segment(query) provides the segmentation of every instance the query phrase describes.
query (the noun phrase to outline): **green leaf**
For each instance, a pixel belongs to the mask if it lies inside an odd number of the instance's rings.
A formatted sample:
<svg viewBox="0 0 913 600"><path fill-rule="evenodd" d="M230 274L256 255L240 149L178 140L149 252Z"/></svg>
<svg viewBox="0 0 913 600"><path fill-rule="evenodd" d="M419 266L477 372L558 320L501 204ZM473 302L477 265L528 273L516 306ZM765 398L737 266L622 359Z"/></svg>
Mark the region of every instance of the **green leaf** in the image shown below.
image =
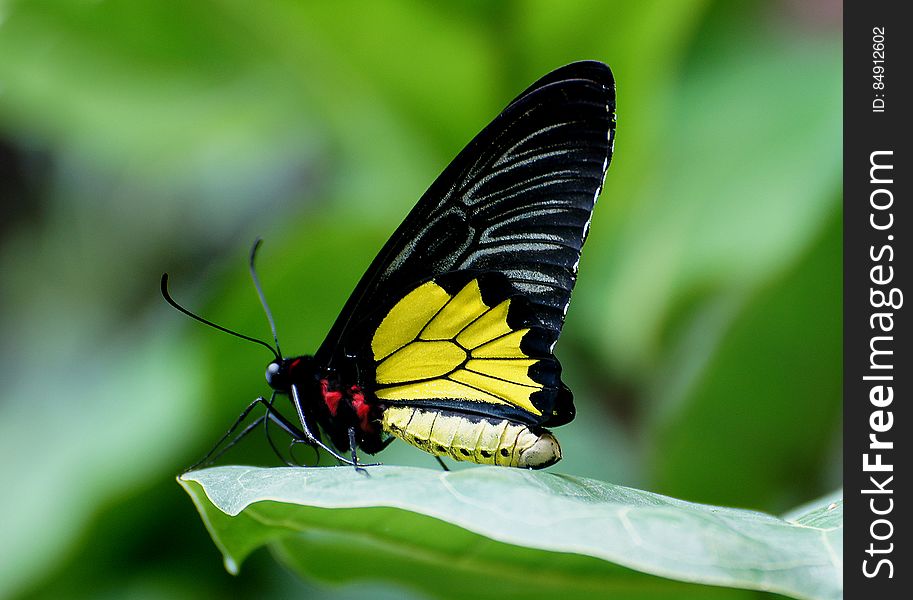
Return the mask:
<svg viewBox="0 0 913 600"><path fill-rule="evenodd" d="M195 502L230 572L237 573L241 563L254 549L268 544L278 558L302 576L327 581L382 580L420 589L439 598L522 596L554 592L570 597L616 592L650 599L669 596L732 597L734 591L693 585L700 584L773 591L799 598L829 599L842 597L842 501L829 502L788 520L757 512L690 503L626 487L565 475L487 467L451 472L405 467L380 466L361 474L348 467L269 469L229 465L185 474L179 480Z"/></svg>

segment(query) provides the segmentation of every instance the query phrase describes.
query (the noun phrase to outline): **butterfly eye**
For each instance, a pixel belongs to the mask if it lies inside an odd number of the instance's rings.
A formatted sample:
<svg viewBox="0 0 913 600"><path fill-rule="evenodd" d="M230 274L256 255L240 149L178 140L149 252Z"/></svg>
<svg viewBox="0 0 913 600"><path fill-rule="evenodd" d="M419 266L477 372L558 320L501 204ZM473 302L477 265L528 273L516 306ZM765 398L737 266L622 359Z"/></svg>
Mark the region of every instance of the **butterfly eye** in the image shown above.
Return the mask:
<svg viewBox="0 0 913 600"><path fill-rule="evenodd" d="M280 372L281 368L279 363L274 361L269 364L266 369L266 374L265 372L267 382L272 386L277 376Z"/></svg>

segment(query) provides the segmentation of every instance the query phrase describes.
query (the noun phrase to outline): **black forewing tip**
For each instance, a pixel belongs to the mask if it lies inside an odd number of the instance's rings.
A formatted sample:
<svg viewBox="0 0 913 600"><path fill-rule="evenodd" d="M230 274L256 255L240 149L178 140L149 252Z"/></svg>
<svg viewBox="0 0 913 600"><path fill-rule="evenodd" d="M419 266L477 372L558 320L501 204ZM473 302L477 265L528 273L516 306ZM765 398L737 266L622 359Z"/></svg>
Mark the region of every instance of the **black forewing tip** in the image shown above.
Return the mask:
<svg viewBox="0 0 913 600"><path fill-rule="evenodd" d="M529 94L554 83L571 80L580 80L589 81L602 86L609 91L608 104L614 108L615 100L615 82L613 73L607 64L594 60L587 60L574 62L558 68L548 73L532 84L512 101L508 106L515 104L523 99Z"/></svg>

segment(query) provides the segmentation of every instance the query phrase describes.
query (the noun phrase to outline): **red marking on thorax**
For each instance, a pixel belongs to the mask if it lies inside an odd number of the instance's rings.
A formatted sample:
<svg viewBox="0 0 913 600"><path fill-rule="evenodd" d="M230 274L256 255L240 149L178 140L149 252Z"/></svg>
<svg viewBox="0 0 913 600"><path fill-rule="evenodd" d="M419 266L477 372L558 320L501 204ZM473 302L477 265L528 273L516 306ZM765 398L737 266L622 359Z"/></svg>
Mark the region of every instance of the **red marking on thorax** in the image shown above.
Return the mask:
<svg viewBox="0 0 913 600"><path fill-rule="evenodd" d="M339 410L339 403L345 399L352 408L357 416L359 421L359 425L362 430L370 433L374 431L374 427L371 422L370 417L371 407L366 400L363 392L359 386L355 385L350 386L345 392L337 390L331 390L330 385L327 379L320 379L320 388L322 396L331 416L336 417Z"/></svg>
<svg viewBox="0 0 913 600"><path fill-rule="evenodd" d="M369 420L370 412L370 407L365 400L364 394L359 387L352 385L349 391L353 407L359 417L361 429L364 431L369 432L374 431Z"/></svg>
<svg viewBox="0 0 913 600"><path fill-rule="evenodd" d="M339 401L343 398L342 392L329 390L329 382L325 379L320 379L321 393L328 408L331 415L335 417L337 413Z"/></svg>

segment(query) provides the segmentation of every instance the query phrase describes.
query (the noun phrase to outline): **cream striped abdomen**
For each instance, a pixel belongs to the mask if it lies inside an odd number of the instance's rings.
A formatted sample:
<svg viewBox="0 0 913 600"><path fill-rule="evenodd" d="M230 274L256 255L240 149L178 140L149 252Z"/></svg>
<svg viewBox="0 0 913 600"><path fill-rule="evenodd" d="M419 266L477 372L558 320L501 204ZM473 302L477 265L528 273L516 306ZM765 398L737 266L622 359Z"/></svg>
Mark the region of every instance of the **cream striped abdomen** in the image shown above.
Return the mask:
<svg viewBox="0 0 913 600"><path fill-rule="evenodd" d="M504 419L462 414L442 410L404 406L389 406L384 410L382 424L384 431L422 450L438 456L448 456L456 460L493 465L538 469L554 464L561 458L560 446L552 434L544 429L533 430L529 426Z"/></svg>

